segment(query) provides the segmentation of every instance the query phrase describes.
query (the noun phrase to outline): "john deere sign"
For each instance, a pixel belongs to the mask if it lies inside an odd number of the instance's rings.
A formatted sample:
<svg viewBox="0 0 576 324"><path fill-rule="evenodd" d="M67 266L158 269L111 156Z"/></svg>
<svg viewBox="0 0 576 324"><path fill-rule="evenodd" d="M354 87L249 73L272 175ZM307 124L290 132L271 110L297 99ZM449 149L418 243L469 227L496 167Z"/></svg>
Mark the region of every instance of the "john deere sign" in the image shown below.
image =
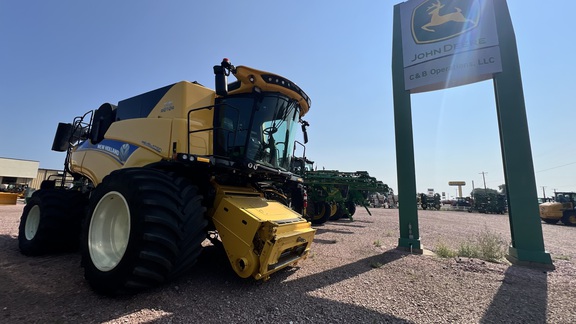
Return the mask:
<svg viewBox="0 0 576 324"><path fill-rule="evenodd" d="M493 74L502 70L498 40L492 0L413 0L401 4L401 18L405 88L413 93L441 89L484 80L492 78Z"/></svg>
<svg viewBox="0 0 576 324"><path fill-rule="evenodd" d="M514 263L536 264L548 268L554 268L550 254L545 251L537 201L537 196L526 113L515 37L506 0L410 0L394 6L394 15L392 63L394 97L394 113L398 183L398 194L402 202L399 207L399 221L400 235L397 246L412 251L422 251L419 232L411 103L411 93L435 90L493 78L505 180L508 200L511 237L511 244L507 258ZM465 181L451 181L450 185L464 186ZM432 107L435 103L429 102L426 108Z"/></svg>

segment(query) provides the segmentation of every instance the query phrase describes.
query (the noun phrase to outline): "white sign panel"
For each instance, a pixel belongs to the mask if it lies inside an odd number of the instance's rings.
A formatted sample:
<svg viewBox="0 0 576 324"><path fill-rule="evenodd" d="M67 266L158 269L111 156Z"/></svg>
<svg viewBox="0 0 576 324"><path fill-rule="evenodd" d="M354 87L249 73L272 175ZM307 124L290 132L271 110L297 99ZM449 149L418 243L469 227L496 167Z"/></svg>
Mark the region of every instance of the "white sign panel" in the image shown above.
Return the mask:
<svg viewBox="0 0 576 324"><path fill-rule="evenodd" d="M403 52L403 58L405 70L405 88L413 93L441 89L489 79L495 73L502 71L494 11L492 0L411 0L401 4L401 17Z"/></svg>

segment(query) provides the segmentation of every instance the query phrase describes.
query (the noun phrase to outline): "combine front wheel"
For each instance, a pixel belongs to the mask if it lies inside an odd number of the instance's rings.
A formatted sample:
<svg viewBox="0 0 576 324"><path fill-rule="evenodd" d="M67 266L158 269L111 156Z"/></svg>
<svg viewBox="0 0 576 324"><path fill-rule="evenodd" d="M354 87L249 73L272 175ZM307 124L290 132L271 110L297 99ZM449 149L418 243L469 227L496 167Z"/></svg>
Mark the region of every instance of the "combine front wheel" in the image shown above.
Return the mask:
<svg viewBox="0 0 576 324"><path fill-rule="evenodd" d="M155 286L165 281L170 273L179 254L179 240L182 234L179 225L184 217L181 210L183 203L178 194L178 187L170 176L158 170L141 168L115 170L103 179L102 183L98 185L91 195L89 217L83 231L83 243L82 264L85 269L85 277L95 291L105 294L113 294L121 292L131 292Z"/></svg>

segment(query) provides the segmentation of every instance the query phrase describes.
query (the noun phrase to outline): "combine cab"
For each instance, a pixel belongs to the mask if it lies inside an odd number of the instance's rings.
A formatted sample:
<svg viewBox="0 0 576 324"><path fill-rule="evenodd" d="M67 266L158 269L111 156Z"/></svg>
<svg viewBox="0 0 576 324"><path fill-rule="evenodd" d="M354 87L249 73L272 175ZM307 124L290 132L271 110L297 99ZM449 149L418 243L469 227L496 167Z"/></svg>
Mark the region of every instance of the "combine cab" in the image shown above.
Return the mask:
<svg viewBox="0 0 576 324"><path fill-rule="evenodd" d="M299 214L277 202L266 199L261 183L289 183L297 179L290 171L296 128L310 108L310 99L297 85L284 77L242 66L235 67L226 59L214 68L216 87L215 91L194 82L182 81L121 101L116 105L105 103L96 110L75 118L73 122L59 124L52 150L67 152L64 177L73 177L73 186L57 185L57 181L47 181L33 194L22 215L19 233L20 252L31 255L70 249L81 245L85 276L94 290L106 294L136 291L154 286L185 273L195 262L206 238L224 247L233 270L242 278L266 279L273 273L306 258L315 234L308 221ZM237 80L229 84L227 78L231 73Z"/></svg>

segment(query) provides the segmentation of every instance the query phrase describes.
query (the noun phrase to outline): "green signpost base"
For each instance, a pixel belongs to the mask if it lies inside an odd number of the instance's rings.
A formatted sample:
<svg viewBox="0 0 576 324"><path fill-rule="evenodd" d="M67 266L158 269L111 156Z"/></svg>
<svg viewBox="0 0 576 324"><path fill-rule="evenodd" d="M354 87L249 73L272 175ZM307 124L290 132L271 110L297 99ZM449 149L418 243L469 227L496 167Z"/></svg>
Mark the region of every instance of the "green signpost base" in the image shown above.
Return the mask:
<svg viewBox="0 0 576 324"><path fill-rule="evenodd" d="M398 245L397 249L399 250L408 251L412 253L421 254L423 254L423 248L421 244L420 239L415 239L399 238L398 241Z"/></svg>
<svg viewBox="0 0 576 324"><path fill-rule="evenodd" d="M510 246L509 249L509 253L505 258L513 264L518 265L541 268L549 270L555 270L555 266L553 265L551 257L549 253L544 251L533 251L520 249Z"/></svg>

